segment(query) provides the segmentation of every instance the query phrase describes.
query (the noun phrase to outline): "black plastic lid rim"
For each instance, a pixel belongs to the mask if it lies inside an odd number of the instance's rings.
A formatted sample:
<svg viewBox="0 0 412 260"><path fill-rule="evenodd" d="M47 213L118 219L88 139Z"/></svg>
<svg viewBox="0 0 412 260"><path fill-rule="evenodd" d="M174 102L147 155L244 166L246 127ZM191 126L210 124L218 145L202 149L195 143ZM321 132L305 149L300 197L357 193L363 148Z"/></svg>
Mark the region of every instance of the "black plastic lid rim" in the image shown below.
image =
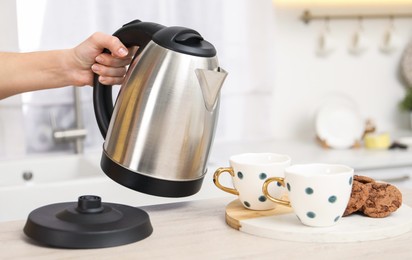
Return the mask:
<svg viewBox="0 0 412 260"><path fill-rule="evenodd" d="M217 52L214 46L203 38L200 33L192 29L184 27L176 26L167 27L159 24L148 22L143 22L137 19L125 24L124 24L121 30L125 27L129 30L138 30L149 31L152 33L151 38L154 42L163 47L174 51L191 55L195 56L206 57L212 57L216 56Z"/></svg>

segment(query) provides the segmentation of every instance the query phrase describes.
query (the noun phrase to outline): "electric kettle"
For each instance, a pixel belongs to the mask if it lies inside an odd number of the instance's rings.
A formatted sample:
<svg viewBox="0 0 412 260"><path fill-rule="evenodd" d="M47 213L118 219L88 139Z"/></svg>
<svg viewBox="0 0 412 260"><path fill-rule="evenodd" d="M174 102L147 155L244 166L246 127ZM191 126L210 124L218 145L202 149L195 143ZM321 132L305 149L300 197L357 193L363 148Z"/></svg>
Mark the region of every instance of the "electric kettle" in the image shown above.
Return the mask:
<svg viewBox="0 0 412 260"><path fill-rule="evenodd" d="M218 115L220 90L227 75L219 66L214 46L194 30L182 27L167 27L157 24L135 20L125 25L113 34L121 40L126 47L139 46L138 50L129 67L114 106L111 86L102 85L95 74L93 95L94 109L99 129L105 139L101 161L101 168L110 178L124 186L143 193L166 197L182 197L192 195L199 191L207 170L206 166L216 127Z"/></svg>

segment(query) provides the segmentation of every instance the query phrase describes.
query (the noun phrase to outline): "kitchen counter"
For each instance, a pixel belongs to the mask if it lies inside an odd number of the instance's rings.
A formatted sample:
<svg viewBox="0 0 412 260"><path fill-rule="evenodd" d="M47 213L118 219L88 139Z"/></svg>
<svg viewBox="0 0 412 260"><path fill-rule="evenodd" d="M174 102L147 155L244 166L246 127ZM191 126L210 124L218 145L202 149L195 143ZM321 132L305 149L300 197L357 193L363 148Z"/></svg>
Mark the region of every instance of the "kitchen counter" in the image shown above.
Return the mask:
<svg viewBox="0 0 412 260"><path fill-rule="evenodd" d="M76 200L80 195L93 194L102 197L103 201L120 203L132 206L140 206L218 198L227 194L213 184L213 174L218 167L229 166L228 158L234 154L249 152L270 152L288 154L292 159L292 164L313 162L334 163L346 164L354 168L358 174L368 175L378 180L385 180L398 186L412 189L412 149L402 150L368 150L363 148L342 150L325 149L319 146L315 141L283 140L266 140L268 141L230 142L214 144L208 165L208 169L201 190L193 196L181 198L162 198L133 191L115 183L102 172L100 166L101 150L89 151L82 155L58 155L54 154L33 156L25 158L5 161L0 162L0 209L0 221L24 220L32 210L45 205ZM221 180L223 185L231 185L228 173ZM26 171L31 174L30 180L23 177ZM54 194L48 197L47 194ZM59 169L58 173L54 169Z"/></svg>
<svg viewBox="0 0 412 260"><path fill-rule="evenodd" d="M60 249L44 247L34 243L23 235L24 221L5 222L0 224L0 259L60 259L64 258L87 259L193 259L315 259L410 259L412 252L412 231L394 238L365 242L343 243L306 243L275 240L250 235L230 228L225 222L225 206L235 198L231 196L222 198L143 207L150 215L154 231L152 235L146 239L138 242L122 246L101 249L75 250ZM404 204L412 205L412 189L403 191Z"/></svg>
<svg viewBox="0 0 412 260"><path fill-rule="evenodd" d="M228 165L229 157L234 154L252 152L269 152L285 154L289 155L292 159L292 164L303 163L315 163L317 162L346 164L358 170L365 170L381 168L412 166L412 147L407 149L367 149L363 147L348 149L327 149L322 147L314 140L267 140L263 141L228 142L224 143L215 143L212 148L211 156L209 162L213 164L224 166Z"/></svg>

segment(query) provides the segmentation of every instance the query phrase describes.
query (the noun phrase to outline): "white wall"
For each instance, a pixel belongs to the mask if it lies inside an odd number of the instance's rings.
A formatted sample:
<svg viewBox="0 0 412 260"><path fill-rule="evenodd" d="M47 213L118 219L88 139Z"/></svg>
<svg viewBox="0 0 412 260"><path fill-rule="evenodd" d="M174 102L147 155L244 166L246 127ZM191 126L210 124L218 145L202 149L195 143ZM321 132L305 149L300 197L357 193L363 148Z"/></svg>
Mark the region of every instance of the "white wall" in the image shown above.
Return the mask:
<svg viewBox="0 0 412 260"><path fill-rule="evenodd" d="M315 135L314 128L314 116L319 105L335 95L344 95L356 102L363 117L373 119L377 125L379 131L391 131L401 128L406 128L409 122L406 114L399 111L398 104L405 92L405 88L399 76L399 65L402 54L406 46L412 39L412 19L394 19L394 25L399 37L400 46L393 53L385 54L379 50L379 42L390 21L384 19L372 20L363 20L363 26L370 43L367 51L363 55L355 56L348 53L348 45L350 36L358 26L358 20L329 20L329 26L336 43L336 50L327 57L319 57L316 53L316 39L319 33L324 27L324 21L314 21L305 25L299 18L305 7L296 7L292 8L278 5L275 10L276 28L274 32L276 41L274 58L276 63L274 89L274 111L273 120L274 134L276 138L294 139L298 138L312 141ZM412 5L408 8L401 7L367 8L335 7L323 8L315 7L310 9L315 13L321 14L334 13L369 13L404 12L412 10Z"/></svg>
<svg viewBox="0 0 412 260"><path fill-rule="evenodd" d="M46 50L60 48L71 48L96 31L112 33L125 23L135 19L160 23L169 26L177 25L192 28L199 31L205 38L216 46L220 65L230 73L222 89L221 115L215 141L220 141L271 138L272 132L266 124L270 116L271 94L273 81L273 24L273 6L271 0L254 1L250 0L154 0L149 2L145 0L90 0L86 2L82 0L63 1L53 0L41 1L43 9L32 13L33 8L41 5L32 6L31 0L19 0L22 18L19 24L27 33L21 34L20 43L24 51ZM51 106L68 104L72 99L68 88L32 92L24 95L24 101L28 112L37 109L38 113L25 114L25 127L30 136L27 136L29 152L52 151L53 142L48 131L49 120L47 116ZM90 134L85 138L87 143L92 138L100 136L96 126L93 111L83 117L94 127L87 128ZM92 110L91 88L82 88L83 109ZM54 108L69 116L67 110L60 106ZM102 140L96 139L95 145L100 148ZM37 31L40 37L36 37L32 31Z"/></svg>
<svg viewBox="0 0 412 260"><path fill-rule="evenodd" d="M0 31L2 35L0 39L0 50L5 51L17 51L18 49L17 27L16 4L16 0L2 0L0 6L1 6L0 11Z"/></svg>
<svg viewBox="0 0 412 260"><path fill-rule="evenodd" d="M24 50L49 49L72 47L96 30L100 30L111 33L124 23L137 18L147 21L153 21L169 25L181 25L194 28L216 45L221 65L230 72L222 91L221 113L216 138L216 142L270 139L301 139L312 143L314 138L314 115L320 104L334 95L343 95L352 99L358 106L363 116L375 120L379 131L386 131L408 127L407 116L399 111L397 106L404 93L404 87L398 76L399 63L403 50L412 37L412 19L394 20L395 27L400 38L400 46L394 53L384 54L378 50L379 41L388 24L388 20L364 20L363 26L370 41L369 49L361 56L349 55L347 48L349 37L358 26L356 20L340 21L330 21L330 28L336 41L336 50L328 57L318 57L315 52L315 43L319 32L324 26L323 21L314 21L307 25L300 21L299 17L306 6L292 8L273 4L271 0L218 0L206 2L202 0L152 1L142 6L140 1L132 0L112 1L108 0L88 1L58 1L40 1L48 8L41 10L48 14L42 19L39 12L33 12L29 20L36 17L43 21L18 24L29 29L36 25L41 38L21 38L27 44L32 40L33 45L24 45ZM403 11L407 8L351 8L318 8L310 9L319 13L345 13ZM0 2L0 14L11 14L10 10L15 10L14 0ZM36 93L35 103L39 106L52 98L46 93ZM14 35L12 39L17 39L15 26L10 26L10 20L15 24L15 16L8 19L5 31ZM14 127L8 125L8 132L22 131L22 126L16 123ZM0 119L0 123L10 121L9 113L0 108L5 118ZM87 121L95 126L93 112L89 108ZM24 132L15 139L24 141ZM41 130L38 123L33 120L34 127ZM19 0L19 3L30 3L30 0ZM49 121L47 110L43 121ZM101 148L101 139L94 144ZM69 97L67 93L62 93L61 97ZM97 130L92 136L99 138ZM0 138L8 135L0 132ZM85 93L84 97L89 98L90 93ZM94 12L98 6L102 10ZM132 8L134 4L141 8ZM86 103L92 107L87 98ZM85 92L92 90L86 87Z"/></svg>
<svg viewBox="0 0 412 260"><path fill-rule="evenodd" d="M21 96L19 95L1 101L0 106L0 157L9 156L19 156L24 155L25 147L23 127L23 120L21 102ZM1 34L0 41L0 51L14 52L19 50L18 45L17 20L16 0L2 0L0 3L0 30Z"/></svg>

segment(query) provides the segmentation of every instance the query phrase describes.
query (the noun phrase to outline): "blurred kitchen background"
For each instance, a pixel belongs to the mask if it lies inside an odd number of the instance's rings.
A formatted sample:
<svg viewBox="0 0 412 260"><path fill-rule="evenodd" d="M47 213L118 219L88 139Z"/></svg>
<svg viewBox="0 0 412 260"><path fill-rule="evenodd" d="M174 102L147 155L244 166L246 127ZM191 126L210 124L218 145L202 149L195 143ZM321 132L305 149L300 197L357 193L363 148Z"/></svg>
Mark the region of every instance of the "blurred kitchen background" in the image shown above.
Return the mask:
<svg viewBox="0 0 412 260"><path fill-rule="evenodd" d="M96 31L101 31L111 34L124 24L135 19L160 23L168 26L177 25L193 28L216 46L221 66L228 71L229 75L222 89L221 109L215 143L275 140L292 140L316 145L315 116L320 105L331 100L349 100L357 109L363 119L372 119L378 132L388 132L392 136L409 134L410 129L409 113L400 109L399 104L406 94L408 86L402 75L400 65L408 45L412 42L412 17L384 17L376 19L356 18L363 14L403 14L412 13L412 0L389 0L385 1L357 0L346 1L296 0L140 0L1 0L0 5L0 50L22 52L67 48L74 47ZM0 101L0 159L25 157L29 155L51 153L73 153L73 143L58 143L53 138L53 130L75 128L75 114L72 87L27 93ZM103 140L97 128L93 112L92 87L81 88L81 110L87 134L85 141L85 151L101 149ZM306 9L313 14L332 15L354 15L353 19L317 19L306 23L300 18ZM362 37L361 46L351 46L351 41L355 35ZM391 38L389 43L384 41L388 34ZM319 43L323 38L325 45Z"/></svg>

